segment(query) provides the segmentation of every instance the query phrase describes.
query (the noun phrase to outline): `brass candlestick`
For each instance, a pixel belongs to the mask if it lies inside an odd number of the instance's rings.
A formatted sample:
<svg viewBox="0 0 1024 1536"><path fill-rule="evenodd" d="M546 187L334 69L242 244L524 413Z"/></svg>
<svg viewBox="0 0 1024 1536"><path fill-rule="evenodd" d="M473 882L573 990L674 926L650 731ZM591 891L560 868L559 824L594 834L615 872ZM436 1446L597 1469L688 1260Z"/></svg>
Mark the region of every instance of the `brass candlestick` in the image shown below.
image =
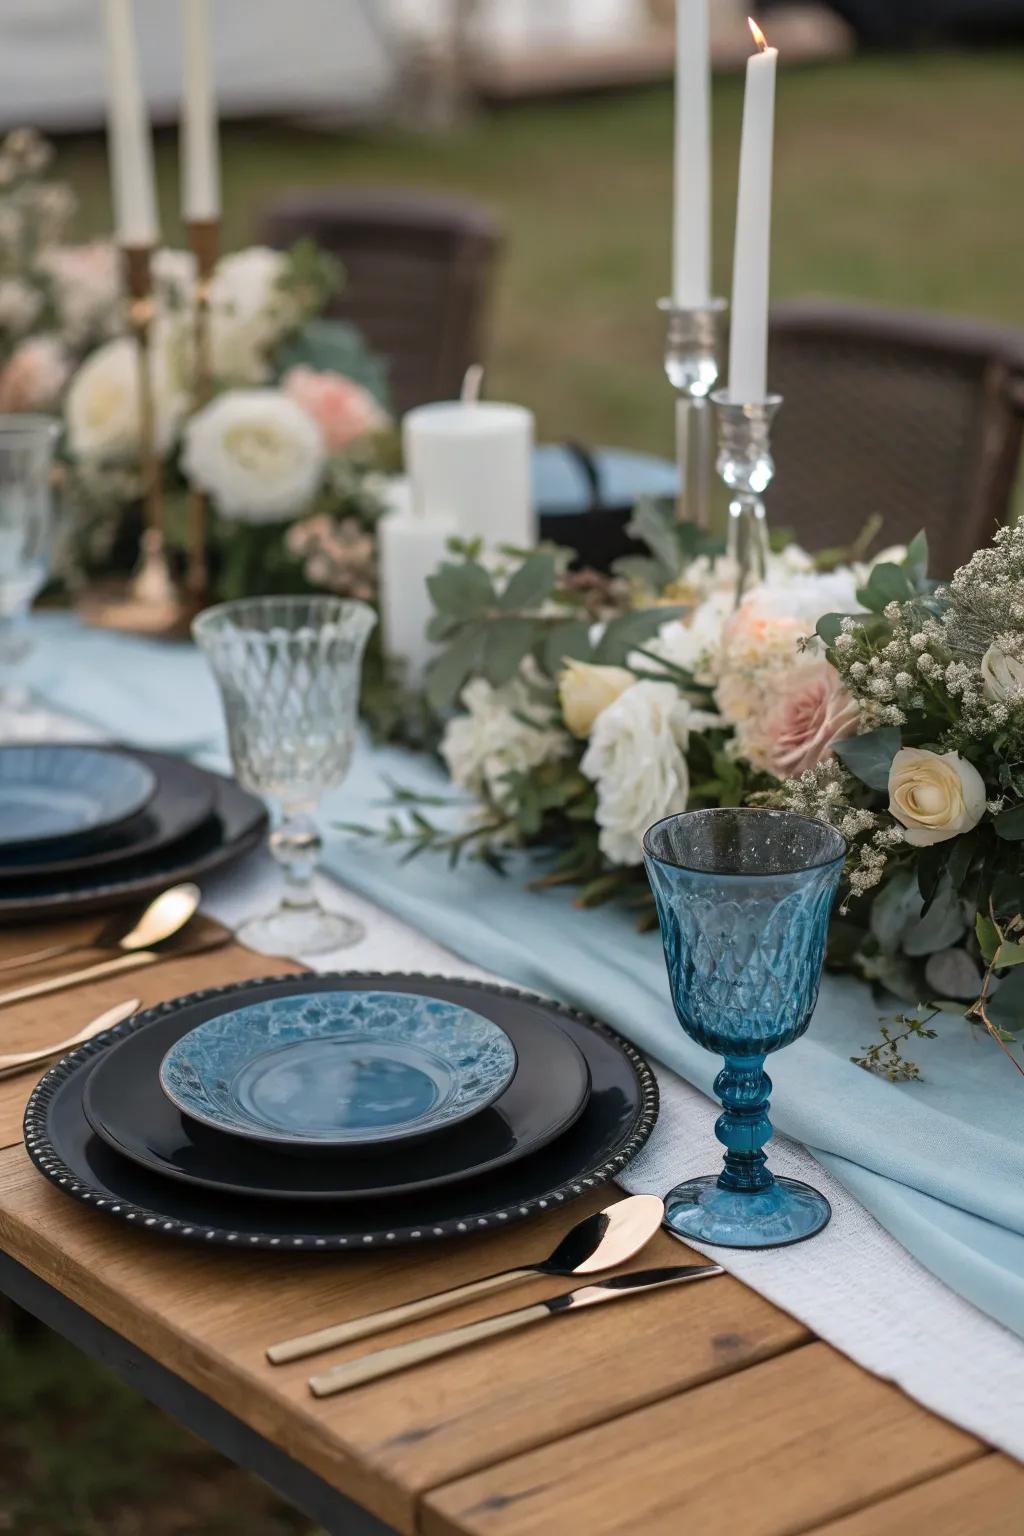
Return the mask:
<svg viewBox="0 0 1024 1536"><path fill-rule="evenodd" d="M152 283L152 246L123 246L123 270L128 303L128 327L137 349L138 369L140 460L144 514L138 566L128 584L110 583L87 594L79 606L85 620L98 626L145 634L172 634L181 630L185 614L167 559L163 469L158 440L152 349L155 306Z"/></svg>
<svg viewBox="0 0 1024 1536"><path fill-rule="evenodd" d="M213 372L210 327L210 303L212 279L219 255L220 239L219 219L189 220L187 226L188 240L196 262L196 278L193 321L193 404L196 411L209 402L213 391ZM209 587L208 551L208 512L206 495L195 486L189 493L187 537L188 550L186 583L189 596L200 605L207 599Z"/></svg>

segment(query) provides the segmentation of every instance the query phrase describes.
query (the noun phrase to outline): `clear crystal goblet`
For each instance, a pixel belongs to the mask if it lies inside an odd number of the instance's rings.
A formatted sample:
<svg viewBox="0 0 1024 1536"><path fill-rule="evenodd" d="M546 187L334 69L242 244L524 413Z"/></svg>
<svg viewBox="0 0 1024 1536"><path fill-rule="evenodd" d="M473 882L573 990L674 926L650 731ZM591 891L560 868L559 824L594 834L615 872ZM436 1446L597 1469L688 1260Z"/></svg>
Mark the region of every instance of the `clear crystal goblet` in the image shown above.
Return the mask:
<svg viewBox="0 0 1024 1536"><path fill-rule="evenodd" d="M47 580L50 567L53 525L52 510L52 471L59 424L48 416L27 413L0 415L0 678L0 704L15 712L24 702L25 696L11 681L30 647L26 623L33 601Z"/></svg>
<svg viewBox="0 0 1024 1536"><path fill-rule="evenodd" d="M767 1054L790 1044L806 1031L818 997L830 913L848 848L841 834L826 824L788 812L756 809L709 809L674 815L654 825L644 836L645 863L657 906L673 1003L679 1022L691 1039L726 1058L713 1086L724 1107L714 1130L726 1149L722 1171L680 1183L666 1197L666 1224L676 1235L732 1248L767 1248L800 1241L821 1230L832 1213L826 1197L806 1184L771 1174L763 1148L773 1133L769 1113L771 1083L763 1068Z"/></svg>
<svg viewBox="0 0 1024 1536"><path fill-rule="evenodd" d="M269 846L285 872L284 894L276 910L248 921L238 931L243 943L260 952L279 955L315 955L350 945L363 937L363 925L351 917L322 908L314 890L313 873L322 844L314 815L322 795L345 780L356 739L358 703L363 651L377 618L368 604L336 597L256 597L215 606L195 619L192 634L208 660L221 690L235 775L243 786L267 798L276 817Z"/></svg>

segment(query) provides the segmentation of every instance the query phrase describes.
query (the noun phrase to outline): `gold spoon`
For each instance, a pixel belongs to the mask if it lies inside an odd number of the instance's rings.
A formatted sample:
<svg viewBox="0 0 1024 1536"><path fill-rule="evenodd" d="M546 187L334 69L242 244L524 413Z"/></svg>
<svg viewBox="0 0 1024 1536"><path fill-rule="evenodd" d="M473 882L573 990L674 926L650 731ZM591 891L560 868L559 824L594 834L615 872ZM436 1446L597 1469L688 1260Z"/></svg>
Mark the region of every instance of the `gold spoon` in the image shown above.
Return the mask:
<svg viewBox="0 0 1024 1536"><path fill-rule="evenodd" d="M72 1049L106 1030L114 1027L133 1015L140 1006L140 998L134 998L115 1006L99 1015L72 1036L48 1046L27 1052L0 1055L0 1078L14 1075Z"/></svg>
<svg viewBox="0 0 1024 1536"><path fill-rule="evenodd" d="M0 961L0 971L33 965L85 950L119 950L126 954L153 948L179 932L195 914L201 898L200 888L192 883L182 883L166 890L150 901L140 914L137 910L126 919L123 910L111 917L93 939L55 945ZM126 921L131 925L125 930Z"/></svg>
<svg viewBox="0 0 1024 1536"><path fill-rule="evenodd" d="M266 1355L271 1364L281 1365L349 1342L371 1336L411 1320L431 1315L535 1275L587 1275L617 1267L638 1253L656 1233L664 1216L663 1200L653 1195L632 1195L579 1222L558 1243L548 1259L494 1275L399 1306L368 1315L268 1347Z"/></svg>

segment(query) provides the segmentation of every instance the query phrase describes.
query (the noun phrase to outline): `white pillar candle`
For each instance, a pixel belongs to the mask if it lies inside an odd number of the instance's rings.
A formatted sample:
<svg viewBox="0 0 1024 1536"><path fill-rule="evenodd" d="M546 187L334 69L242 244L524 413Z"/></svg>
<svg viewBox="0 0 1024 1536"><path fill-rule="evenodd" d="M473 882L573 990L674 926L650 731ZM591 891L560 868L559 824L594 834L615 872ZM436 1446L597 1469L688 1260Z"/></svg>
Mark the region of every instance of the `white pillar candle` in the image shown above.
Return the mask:
<svg viewBox="0 0 1024 1536"><path fill-rule="evenodd" d="M759 28L750 23L759 51L747 61L741 148L734 263L728 388L731 400L741 403L762 403L766 394L775 81L778 50L767 47Z"/></svg>
<svg viewBox="0 0 1024 1536"><path fill-rule="evenodd" d="M158 231L151 133L139 74L133 0L102 0L107 50L108 88L108 141L117 239L122 246L143 247L156 244Z"/></svg>
<svg viewBox="0 0 1024 1536"><path fill-rule="evenodd" d="M183 44L183 108L181 134L181 155L183 166L182 212L186 223L218 219L220 212L220 181L216 100L210 55L207 0L182 0Z"/></svg>
<svg viewBox="0 0 1024 1536"><path fill-rule="evenodd" d="M675 117L675 166L673 240L673 297L677 306L694 308L706 304L710 295L710 65L708 0L676 0L677 47Z"/></svg>
<svg viewBox="0 0 1024 1536"><path fill-rule="evenodd" d="M426 637L427 624L435 611L425 582L445 560L449 540L459 535L454 519L441 516L419 516L410 509L410 489L407 482L397 482L393 488L392 507L377 524L380 614L386 654L406 663L408 681L419 682L427 663L438 648Z"/></svg>
<svg viewBox="0 0 1024 1536"><path fill-rule="evenodd" d="M531 479L534 420L532 413L520 406L490 402L444 402L416 408L407 414L403 423L405 466L411 482L414 509L420 516L453 518L460 538L481 538L488 546L505 545L528 549L537 541Z"/></svg>

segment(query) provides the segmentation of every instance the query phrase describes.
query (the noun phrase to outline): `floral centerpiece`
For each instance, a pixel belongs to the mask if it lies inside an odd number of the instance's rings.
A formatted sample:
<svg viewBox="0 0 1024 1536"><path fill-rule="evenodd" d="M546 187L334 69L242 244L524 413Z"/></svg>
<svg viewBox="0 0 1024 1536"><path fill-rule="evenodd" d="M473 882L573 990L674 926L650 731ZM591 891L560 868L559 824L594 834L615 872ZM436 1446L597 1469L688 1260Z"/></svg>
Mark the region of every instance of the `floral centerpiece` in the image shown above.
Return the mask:
<svg viewBox="0 0 1024 1536"><path fill-rule="evenodd" d="M205 492L213 509L211 562L215 596L319 586L371 598L376 588L373 524L383 508L381 470L388 458L384 371L353 328L319 318L343 276L336 263L307 242L286 253L255 246L222 257L211 283L209 328L213 399L196 410L193 323L196 277L192 253L164 248L155 253L152 375L159 451L165 459L170 543L184 539L186 497L193 488ZM71 536L63 553L64 574L74 582L110 568L121 552L129 564L134 556L141 485L138 368L135 340L125 334L120 257L113 242L68 243L76 203L70 187L46 177L53 151L32 130L18 130L0 144L0 411L40 410L61 413Z"/></svg>

